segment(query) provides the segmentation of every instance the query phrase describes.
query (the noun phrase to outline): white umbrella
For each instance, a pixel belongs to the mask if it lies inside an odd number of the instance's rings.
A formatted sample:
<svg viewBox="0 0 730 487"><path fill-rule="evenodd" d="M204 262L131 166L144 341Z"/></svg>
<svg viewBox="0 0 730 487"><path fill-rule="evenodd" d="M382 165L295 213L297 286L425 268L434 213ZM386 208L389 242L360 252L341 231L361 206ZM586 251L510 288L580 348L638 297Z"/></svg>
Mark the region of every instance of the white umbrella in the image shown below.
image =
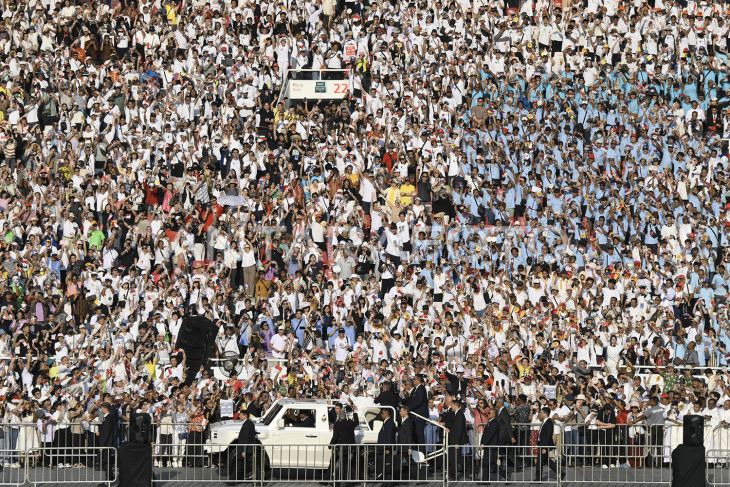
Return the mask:
<svg viewBox="0 0 730 487"><path fill-rule="evenodd" d="M219 205L237 207L245 205L245 199L240 196L234 195L227 195L218 198L217 201Z"/></svg>

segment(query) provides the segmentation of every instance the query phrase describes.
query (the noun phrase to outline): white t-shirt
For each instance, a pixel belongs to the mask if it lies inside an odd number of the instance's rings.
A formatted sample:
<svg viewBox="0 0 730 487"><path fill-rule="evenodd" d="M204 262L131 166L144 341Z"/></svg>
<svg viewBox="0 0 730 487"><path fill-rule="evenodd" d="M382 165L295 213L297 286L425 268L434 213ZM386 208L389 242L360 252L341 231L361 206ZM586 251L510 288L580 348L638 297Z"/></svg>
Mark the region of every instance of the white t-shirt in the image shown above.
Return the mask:
<svg viewBox="0 0 730 487"><path fill-rule="evenodd" d="M256 264L256 260L255 253L252 251L249 252L243 251L241 255L242 256L241 263L242 267L250 267L255 265Z"/></svg>
<svg viewBox="0 0 730 487"><path fill-rule="evenodd" d="M402 241L400 235L396 230L395 234L388 229L385 231L386 241L386 252L391 255L398 256L400 255Z"/></svg>
<svg viewBox="0 0 730 487"><path fill-rule="evenodd" d="M360 182L360 186L359 193L362 198L363 202L372 203L377 197L377 193L376 189L370 180L366 178L361 178Z"/></svg>
<svg viewBox="0 0 730 487"><path fill-rule="evenodd" d="M49 422L50 417L44 419L37 419L37 427L40 434L44 443L49 443L53 442L54 437L55 433L55 426ZM43 424L46 423L46 428L44 433L43 429Z"/></svg>
<svg viewBox="0 0 730 487"><path fill-rule="evenodd" d="M344 362L347 357L349 353L349 341L347 337L338 337L334 341L335 355L335 359L339 362Z"/></svg>
<svg viewBox="0 0 730 487"><path fill-rule="evenodd" d="M570 414L571 410L568 406L564 405L562 405L553 412L558 416L562 417L566 416ZM562 421L557 421L556 419L555 424L559 426L563 425L562 426L564 431L570 431L573 429L569 426L565 425L564 426Z"/></svg>
<svg viewBox="0 0 730 487"><path fill-rule="evenodd" d="M286 348L288 343L288 339L285 335L281 335L277 334L273 335L271 339L271 343L272 353L273 357L278 358L284 358L286 355Z"/></svg>

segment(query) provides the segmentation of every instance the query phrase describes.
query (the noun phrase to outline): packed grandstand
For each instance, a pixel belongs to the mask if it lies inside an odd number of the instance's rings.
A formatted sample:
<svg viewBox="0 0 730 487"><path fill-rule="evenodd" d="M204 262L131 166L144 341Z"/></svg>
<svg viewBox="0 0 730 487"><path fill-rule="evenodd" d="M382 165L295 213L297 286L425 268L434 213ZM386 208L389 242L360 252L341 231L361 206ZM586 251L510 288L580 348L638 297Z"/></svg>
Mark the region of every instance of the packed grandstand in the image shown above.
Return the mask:
<svg viewBox="0 0 730 487"><path fill-rule="evenodd" d="M45 445L93 445L103 418L98 407L108 403L121 424L137 411L177 425L171 437L181 458L188 434L204 441L209 426L244 409L258 415L280 398L325 398L347 403L350 398L381 396L386 382L399 400L412 406L412 389L422 380L428 400L414 409L437 423L457 400L469 425L468 444L479 445L485 424L505 407L518 427L504 435L508 444L536 444L543 406L558 426L555 439L569 444L655 445L640 455L648 464L669 462L684 414L705 416L707 448L730 449L730 399L728 314L730 199L728 145L730 137L729 4L717 1L616 0L491 2L481 0L137 1L0 1L0 417L4 467L20 467L22 452ZM176 345L184 316L207 316L218 327L211 359L195 370ZM594 461L608 468L635 467L618 448ZM419 442L438 443L442 429L424 422ZM242 367L222 377L219 359L234 355Z"/></svg>

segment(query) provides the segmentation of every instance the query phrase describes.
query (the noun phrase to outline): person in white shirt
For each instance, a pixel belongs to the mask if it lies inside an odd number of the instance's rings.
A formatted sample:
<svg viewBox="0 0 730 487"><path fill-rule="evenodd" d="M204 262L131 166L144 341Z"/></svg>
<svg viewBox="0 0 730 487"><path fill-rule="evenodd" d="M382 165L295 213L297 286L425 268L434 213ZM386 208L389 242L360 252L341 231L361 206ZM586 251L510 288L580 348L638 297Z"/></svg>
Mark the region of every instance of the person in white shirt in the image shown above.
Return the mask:
<svg viewBox="0 0 730 487"><path fill-rule="evenodd" d="M285 329L281 326L277 329L278 333L272 336L270 341L271 345L272 356L275 358L285 358L288 351L289 345L289 341L285 334Z"/></svg>
<svg viewBox="0 0 730 487"><path fill-rule="evenodd" d="M727 449L730 447L730 400L725 400L723 403L722 409L719 409L717 413L718 426L716 432L715 447L720 450ZM721 463L725 464L726 460L724 458Z"/></svg>
<svg viewBox="0 0 730 487"><path fill-rule="evenodd" d="M377 196L377 192L376 188L371 180L365 176L361 174L360 180L360 184L359 193L362 198L362 202L363 210L367 216L370 212L370 208L372 203L376 200Z"/></svg>
<svg viewBox="0 0 730 487"><path fill-rule="evenodd" d="M334 339L335 357L336 362L344 362L349 354L351 347L349 340L347 337L343 328L338 329L338 336Z"/></svg>
<svg viewBox="0 0 730 487"><path fill-rule="evenodd" d="M169 381L173 378L177 378L182 382L185 378L185 363L186 365L185 351L181 349L182 356L182 360L178 362L178 357L174 354L170 359L170 364L163 368L163 377Z"/></svg>
<svg viewBox="0 0 730 487"><path fill-rule="evenodd" d="M55 445L61 447L70 445L70 421L68 415L66 400L62 400L58 405L55 412L51 416L56 426L55 439ZM71 451L65 450L60 450L57 459L57 464L58 468L66 468L71 467L70 459L67 455Z"/></svg>
<svg viewBox="0 0 730 487"><path fill-rule="evenodd" d="M224 333L224 335L217 338L217 342L218 350L221 356L227 353L235 353L237 356L239 353L238 342L238 338L236 335L232 326L226 326Z"/></svg>
<svg viewBox="0 0 730 487"><path fill-rule="evenodd" d="M49 414L42 410L38 410L37 413L36 425L43 444L43 446L46 452L48 452L53 451L48 449L52 448L56 430L56 422L51 414ZM46 467L55 467L57 460L51 455L46 453L43 455L42 464Z"/></svg>

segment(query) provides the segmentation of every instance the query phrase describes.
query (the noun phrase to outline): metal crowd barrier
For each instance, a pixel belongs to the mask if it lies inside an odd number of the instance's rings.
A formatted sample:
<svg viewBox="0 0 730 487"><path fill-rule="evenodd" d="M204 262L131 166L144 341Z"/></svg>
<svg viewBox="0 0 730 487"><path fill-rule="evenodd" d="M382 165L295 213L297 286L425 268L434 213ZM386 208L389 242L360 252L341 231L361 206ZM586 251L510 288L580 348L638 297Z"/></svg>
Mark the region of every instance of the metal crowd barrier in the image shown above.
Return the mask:
<svg viewBox="0 0 730 487"><path fill-rule="evenodd" d="M0 465L17 463L18 456L29 449L37 447L43 443L43 439L35 423L20 423L12 424L0 424L0 450L8 453L0 453ZM667 424L662 427L661 434L666 440L654 438L652 442L648 437L651 427L644 425L616 425L615 431L620 431L624 442L629 442L631 437L644 435L644 444L652 443L659 452L655 457L662 456L669 462L671 445L675 446L682 442L683 428L682 424ZM69 446L73 447L94 446L97 440L95 424L77 434L79 424L58 424L52 426L56 432L52 446L57 447ZM704 433L704 443L707 450L730 450L730 428L719 425L714 426L706 423ZM177 438L177 433L190 431L191 427L200 427L189 423L166 423L154 422L153 428L155 444L164 444L162 436ZM528 441L530 434L539 431L540 424L532 424L512 423L515 435L522 434L526 436L524 443ZM563 424L555 424L556 442L563 442L563 435L557 435L558 430L576 429L589 430L589 425ZM124 423L118 428L117 445L128 439L129 423ZM470 428L470 443L478 443L483 424L478 429ZM201 442L209 439L207 433ZM642 429L644 433L636 433ZM567 441L573 443L578 441Z"/></svg>
<svg viewBox="0 0 730 487"><path fill-rule="evenodd" d="M238 448L234 445L213 444L209 443L188 443L183 441L169 444L157 444L153 446L153 483L197 483L204 482L209 483L251 480L258 471L258 463L253 457L261 452L257 445L245 448ZM223 453L210 453L210 451L220 451Z"/></svg>
<svg viewBox="0 0 730 487"><path fill-rule="evenodd" d="M566 482L578 482L580 485L614 483L638 485L644 484L663 485L671 483L671 453L674 436L677 435L677 445L681 442L682 428L619 425L606 429L599 429L595 427L564 425L565 430L559 439L568 470Z"/></svg>
<svg viewBox="0 0 730 487"><path fill-rule="evenodd" d="M715 487L730 487L730 449L708 449L706 452L706 477L708 485Z"/></svg>
<svg viewBox="0 0 730 487"><path fill-rule="evenodd" d="M412 483L444 483L446 479L446 455L443 445L394 444L396 445L337 445L320 447L315 464L325 467L321 472L324 479L335 484L378 483L385 486ZM289 476L284 477L284 472L272 468L272 475L277 482L297 482ZM296 448L298 454L303 445Z"/></svg>
<svg viewBox="0 0 730 487"><path fill-rule="evenodd" d="M17 460L11 465L8 461L8 466L3 468L0 472L0 486L19 486L25 483L26 475L25 469L20 466L19 459L17 458L17 452L13 450L0 449L0 456L4 459L9 459L11 458Z"/></svg>
<svg viewBox="0 0 730 487"><path fill-rule="evenodd" d="M42 447L27 450L25 458L25 473L24 480L33 485L50 484L86 484L91 483L112 485L117 479L117 458L116 449L112 447L98 447L82 448L66 447L62 448L52 447ZM79 462L75 468L71 462Z"/></svg>
<svg viewBox="0 0 730 487"><path fill-rule="evenodd" d="M462 445L449 447L447 463L447 473L449 482L486 484L533 485L558 485L565 474L565 468L563 460L558 448L554 446L546 447L539 447L531 445L492 445L482 446Z"/></svg>
<svg viewBox="0 0 730 487"><path fill-rule="evenodd" d="M154 478L152 483L193 483L266 482L303 484L308 483L360 484L365 483L395 484L427 482L444 484L447 465L443 445L332 445L292 444L267 446L257 445L227 445L206 443L202 444L186 444L182 453L156 446L153 450Z"/></svg>
<svg viewBox="0 0 730 487"><path fill-rule="evenodd" d="M397 484L422 482L447 487L450 482L571 485L615 484L620 485L667 485L671 483L671 451L682 442L681 425L652 427L641 425L617 425L611 429L597 430L585 425L556 425L553 447L538 448L536 444L540 424L513 424L516 443L508 445L481 446L480 427L470 435L470 445L450 446L445 452L443 444L425 445L306 445L307 438L289 438L292 444L237 446L210 443L202 434L184 439L170 431L187 429L187 425L156 425L157 434L152 449L155 483L252 482L264 485L267 481L283 483L324 483L343 484L362 483ZM115 449L95 447L96 436L89 431L85 436L64 431L51 443L42 443L36 425L0 425L4 434L0 441L0 460L4 467L0 473L0 485L83 483L112 483L117 479ZM705 430L708 480L711 485L730 486L729 428L708 426Z"/></svg>

